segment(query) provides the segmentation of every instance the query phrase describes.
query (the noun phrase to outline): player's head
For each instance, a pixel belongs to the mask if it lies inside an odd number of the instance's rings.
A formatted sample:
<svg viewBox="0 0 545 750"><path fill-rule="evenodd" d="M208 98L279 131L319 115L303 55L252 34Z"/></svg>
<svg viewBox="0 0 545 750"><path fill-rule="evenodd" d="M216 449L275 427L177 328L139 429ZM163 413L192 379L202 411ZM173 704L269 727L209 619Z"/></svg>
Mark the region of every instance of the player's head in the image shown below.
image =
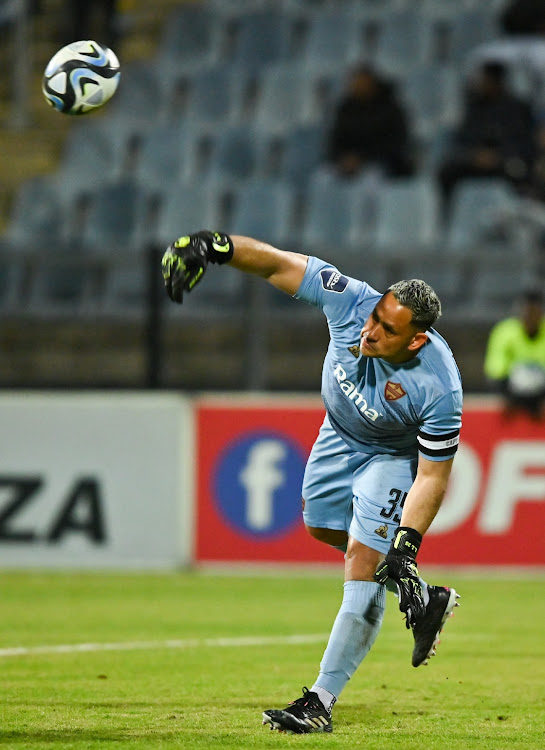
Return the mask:
<svg viewBox="0 0 545 750"><path fill-rule="evenodd" d="M390 286L388 290L378 302L362 329L360 350L363 356L378 357L392 363L400 363L413 358L428 340L426 331L434 324L441 314L441 306L438 296L430 286L423 281L418 279L400 281Z"/></svg>

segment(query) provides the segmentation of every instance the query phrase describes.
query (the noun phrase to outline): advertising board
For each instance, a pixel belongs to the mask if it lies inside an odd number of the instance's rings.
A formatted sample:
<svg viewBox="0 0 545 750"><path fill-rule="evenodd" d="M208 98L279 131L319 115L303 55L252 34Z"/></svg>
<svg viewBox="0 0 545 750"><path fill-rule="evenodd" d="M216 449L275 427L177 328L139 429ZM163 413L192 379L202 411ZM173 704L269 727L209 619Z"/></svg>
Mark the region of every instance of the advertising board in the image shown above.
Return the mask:
<svg viewBox="0 0 545 750"><path fill-rule="evenodd" d="M264 398L260 401L228 399L205 399L197 403L197 496L196 559L205 562L292 562L299 563L342 562L339 552L310 538L305 531L301 518L301 484L305 461L325 414L319 400L297 401ZM545 565L545 547L542 530L545 526L545 425L520 416L508 420L503 417L496 402L467 398L461 442L443 506L425 538L419 559L427 564L462 565Z"/></svg>
<svg viewBox="0 0 545 750"><path fill-rule="evenodd" d="M98 394L4 394L0 395L0 567L162 567L189 563L191 552L192 472L184 472L184 458L192 455L191 406L178 396L110 393Z"/></svg>

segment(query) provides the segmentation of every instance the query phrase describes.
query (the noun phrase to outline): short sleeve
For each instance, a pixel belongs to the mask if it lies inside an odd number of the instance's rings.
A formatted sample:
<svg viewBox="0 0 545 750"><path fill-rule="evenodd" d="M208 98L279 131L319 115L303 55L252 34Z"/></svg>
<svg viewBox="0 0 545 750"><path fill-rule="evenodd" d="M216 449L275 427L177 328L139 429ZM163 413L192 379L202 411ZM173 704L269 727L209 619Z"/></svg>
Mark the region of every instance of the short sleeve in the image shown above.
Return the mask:
<svg viewBox="0 0 545 750"><path fill-rule="evenodd" d="M445 394L431 403L424 413L422 423L417 436L419 452L428 460L437 461L447 460L453 457L458 449L462 412L462 390L455 390Z"/></svg>
<svg viewBox="0 0 545 750"><path fill-rule="evenodd" d="M345 275L335 267L315 257L310 256L305 274L295 297L317 307L323 311L329 320L334 320L359 303L367 297L375 296L379 293L366 283Z"/></svg>

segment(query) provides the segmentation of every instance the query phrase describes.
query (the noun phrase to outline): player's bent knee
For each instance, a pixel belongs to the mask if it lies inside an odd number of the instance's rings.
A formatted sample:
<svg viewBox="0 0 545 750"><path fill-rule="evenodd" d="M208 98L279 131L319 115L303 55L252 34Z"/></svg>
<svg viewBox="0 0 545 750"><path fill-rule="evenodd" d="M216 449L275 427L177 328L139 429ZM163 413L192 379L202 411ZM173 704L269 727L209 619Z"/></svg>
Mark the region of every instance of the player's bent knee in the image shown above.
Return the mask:
<svg viewBox="0 0 545 750"><path fill-rule="evenodd" d="M313 527L305 525L306 529L311 536L317 540L335 547L339 547L347 543L348 536L345 531L325 528Z"/></svg>

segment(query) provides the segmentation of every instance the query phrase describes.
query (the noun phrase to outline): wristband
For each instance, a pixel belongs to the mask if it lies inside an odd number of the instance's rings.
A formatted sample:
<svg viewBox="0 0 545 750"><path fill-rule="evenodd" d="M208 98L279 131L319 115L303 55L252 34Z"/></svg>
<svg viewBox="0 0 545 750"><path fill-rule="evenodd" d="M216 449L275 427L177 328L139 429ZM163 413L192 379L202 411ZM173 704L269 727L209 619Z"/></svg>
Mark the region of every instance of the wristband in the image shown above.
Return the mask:
<svg viewBox="0 0 545 750"><path fill-rule="evenodd" d="M416 530L410 527L398 527L395 532L390 551L390 553L401 555L405 555L415 559L422 541L422 535Z"/></svg>
<svg viewBox="0 0 545 750"><path fill-rule="evenodd" d="M203 231L198 233L198 236L205 240L208 251L209 262L220 265L228 262L232 259L234 251L233 243L230 237L224 233Z"/></svg>

